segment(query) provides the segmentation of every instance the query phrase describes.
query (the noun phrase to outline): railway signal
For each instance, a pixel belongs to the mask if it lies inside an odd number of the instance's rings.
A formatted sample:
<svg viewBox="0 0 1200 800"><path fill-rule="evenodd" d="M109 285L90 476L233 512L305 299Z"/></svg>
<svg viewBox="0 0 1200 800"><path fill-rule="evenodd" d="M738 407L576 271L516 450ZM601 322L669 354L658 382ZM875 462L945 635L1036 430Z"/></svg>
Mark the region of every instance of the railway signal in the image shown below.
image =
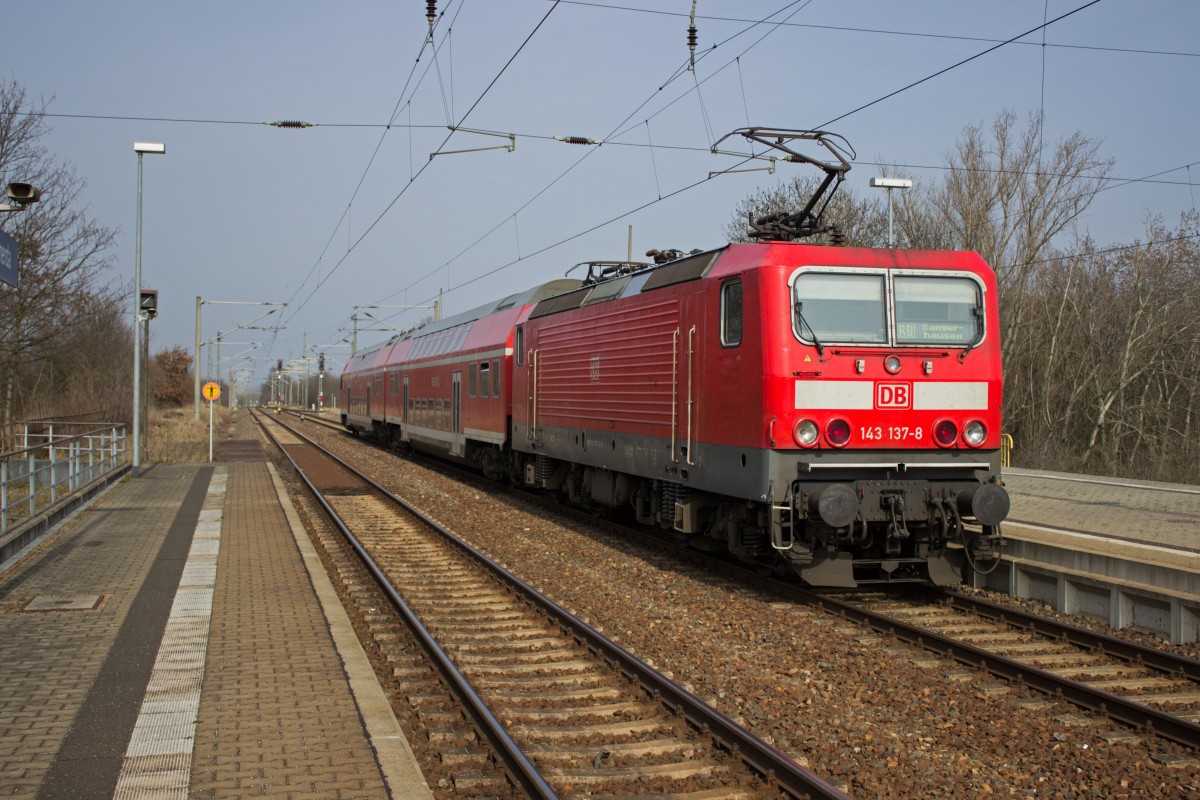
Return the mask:
<svg viewBox="0 0 1200 800"><path fill-rule="evenodd" d="M153 319L157 317L158 294L158 290L146 289L140 291L139 307L145 319Z"/></svg>

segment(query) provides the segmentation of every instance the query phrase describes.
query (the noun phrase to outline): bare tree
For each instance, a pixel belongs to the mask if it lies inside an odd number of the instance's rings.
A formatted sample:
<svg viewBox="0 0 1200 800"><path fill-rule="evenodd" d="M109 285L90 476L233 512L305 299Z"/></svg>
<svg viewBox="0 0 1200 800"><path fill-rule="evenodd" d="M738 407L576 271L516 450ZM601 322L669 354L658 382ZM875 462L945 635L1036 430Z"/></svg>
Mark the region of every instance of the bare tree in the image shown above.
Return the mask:
<svg viewBox="0 0 1200 800"><path fill-rule="evenodd" d="M34 184L42 191L42 201L20 213L0 216L0 224L19 244L19 287L0 287L0 430L7 431L16 411L22 374L35 381L46 360L64 351L73 332L83 329L95 319L95 310L113 300L115 291L100 284L100 279L109 262L114 233L91 219L82 207L79 196L86 183L71 167L50 156L40 142L48 130L44 116L46 104L32 102L18 83L0 81L0 174L4 182L18 180Z"/></svg>
<svg viewBox="0 0 1200 800"><path fill-rule="evenodd" d="M1200 389L1200 247L1196 235L1199 218L1189 212L1174 231L1157 219L1148 222L1145 242L1099 248L1087 237L1061 253L1035 275L1028 290L1029 308L1014 357L1006 361L1006 427L1025 443L1024 449L1037 465L1192 482L1200 480L1200 453L1197 446L1195 411Z"/></svg>
<svg viewBox="0 0 1200 800"><path fill-rule="evenodd" d="M996 271L1000 282L1005 356L1020 333L1027 309L1027 293L1032 275L1045 263L1053 241L1062 234L1085 212L1111 172L1112 162L1099 156L1101 142L1077 132L1046 149L1043 144L1041 116L1033 114L1024 130L1018 130L1016 113L1005 109L992 120L990 140L980 125L968 125L947 160L948 170L944 183L929 192L907 192L898 219L908 241L923 248L976 250Z"/></svg>

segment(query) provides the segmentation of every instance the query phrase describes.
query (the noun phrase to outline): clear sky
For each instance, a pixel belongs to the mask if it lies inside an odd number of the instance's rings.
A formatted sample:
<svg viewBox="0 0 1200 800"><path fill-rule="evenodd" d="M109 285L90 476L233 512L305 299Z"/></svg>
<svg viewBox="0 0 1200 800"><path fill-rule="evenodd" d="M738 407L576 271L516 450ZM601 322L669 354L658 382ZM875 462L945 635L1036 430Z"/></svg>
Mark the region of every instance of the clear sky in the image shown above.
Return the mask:
<svg viewBox="0 0 1200 800"><path fill-rule="evenodd" d="M319 2L268 0L175 3L138 0L2 0L3 68L34 97L48 100L52 132L43 143L89 181L84 195L96 220L119 231L111 278L132 286L136 221L136 141L165 142L168 154L144 157L143 284L160 291L160 314L152 324L152 348L193 344L196 300L287 303L278 332L242 331L227 336L223 357L262 343L236 365L257 368L255 384L275 361L323 348L335 373L346 355L355 305L427 305L441 292L445 315L559 276L578 261L624 258L631 224L635 259L650 247L717 247L736 201L802 168L704 178L736 161L706 152L713 139L746 124L782 128L827 127L850 140L859 157L847 180L862 195L882 162L905 164L916 181L940 179L939 166L966 124L986 124L1005 107L1022 118L1044 108L1047 143L1078 131L1099 138L1118 178L1159 177L1101 193L1081 225L1102 244L1141 236L1147 214L1161 214L1170 225L1193 204L1200 159L1197 120L1200 92L1200 4L1192 0L913 0L698 0L695 70L687 71L690 0L439 0L433 56L423 2ZM204 340L247 322L266 309L215 303L202 310ZM861 106L1086 5L1040 31L860 111ZM446 125L516 134L516 148L430 157L430 152L501 146L510 140L448 129ZM377 312L403 328L429 311ZM554 135L605 140L599 149L556 142ZM298 119L318 126L284 130L259 123ZM385 332L363 331L360 347L387 337Z"/></svg>

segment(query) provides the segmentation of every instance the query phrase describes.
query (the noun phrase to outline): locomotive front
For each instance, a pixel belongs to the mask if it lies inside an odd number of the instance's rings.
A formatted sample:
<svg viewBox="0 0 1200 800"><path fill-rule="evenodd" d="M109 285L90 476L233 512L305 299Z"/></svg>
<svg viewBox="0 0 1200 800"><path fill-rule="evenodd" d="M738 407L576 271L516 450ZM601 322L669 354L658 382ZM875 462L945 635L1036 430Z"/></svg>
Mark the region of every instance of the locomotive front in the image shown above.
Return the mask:
<svg viewBox="0 0 1200 800"><path fill-rule="evenodd" d="M835 587L902 580L958 581L963 560L983 572L998 563L1001 541L999 524L1008 514L1009 499L1000 479L1002 376L996 285L993 270L975 253L809 246L795 242L821 233L840 244L840 231L822 218L829 201L849 170L853 151L845 140L829 132L744 128L723 137L712 148L735 136L782 153L786 161L819 167L826 176L803 209L749 219L749 236L761 244L730 247L718 268L745 276L748 285L735 293L757 289L761 325L765 467L757 495L769 501L769 545L810 583ZM833 160L821 161L793 148L804 141L821 145ZM730 550L748 538L731 524Z"/></svg>
<svg viewBox="0 0 1200 800"><path fill-rule="evenodd" d="M991 564L999 553L999 524L1008 513L1008 496L1000 481L1000 414L1002 382L995 282L991 269L974 253L878 250L773 243L755 247L764 257L761 281L764 343L765 413L772 420L770 486L772 500L771 543L810 583L837 586L900 580L957 581L962 559Z"/></svg>

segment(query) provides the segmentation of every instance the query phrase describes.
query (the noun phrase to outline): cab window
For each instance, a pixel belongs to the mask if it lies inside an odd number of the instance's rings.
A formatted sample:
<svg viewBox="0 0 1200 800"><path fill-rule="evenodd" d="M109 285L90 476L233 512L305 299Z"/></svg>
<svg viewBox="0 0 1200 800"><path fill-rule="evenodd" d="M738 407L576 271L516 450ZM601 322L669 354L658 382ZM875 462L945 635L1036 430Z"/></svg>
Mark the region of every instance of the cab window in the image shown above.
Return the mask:
<svg viewBox="0 0 1200 800"><path fill-rule="evenodd" d="M743 329L743 307L742 284L740 280L728 282L721 287L721 318L720 322L721 338L721 344L726 347L733 347L739 345L742 339Z"/></svg>
<svg viewBox="0 0 1200 800"><path fill-rule="evenodd" d="M894 292L896 319L896 343L901 344L925 344L939 346L966 346L975 341L982 333L979 327L982 323L982 298L978 285L968 278L921 275L917 276L895 276L894 281Z"/></svg>
<svg viewBox="0 0 1200 800"><path fill-rule="evenodd" d="M814 336L821 342L876 344L887 344L886 323L885 280L883 274L857 274L809 272L799 275L795 280L793 292L793 325L798 336L803 340L812 342Z"/></svg>

